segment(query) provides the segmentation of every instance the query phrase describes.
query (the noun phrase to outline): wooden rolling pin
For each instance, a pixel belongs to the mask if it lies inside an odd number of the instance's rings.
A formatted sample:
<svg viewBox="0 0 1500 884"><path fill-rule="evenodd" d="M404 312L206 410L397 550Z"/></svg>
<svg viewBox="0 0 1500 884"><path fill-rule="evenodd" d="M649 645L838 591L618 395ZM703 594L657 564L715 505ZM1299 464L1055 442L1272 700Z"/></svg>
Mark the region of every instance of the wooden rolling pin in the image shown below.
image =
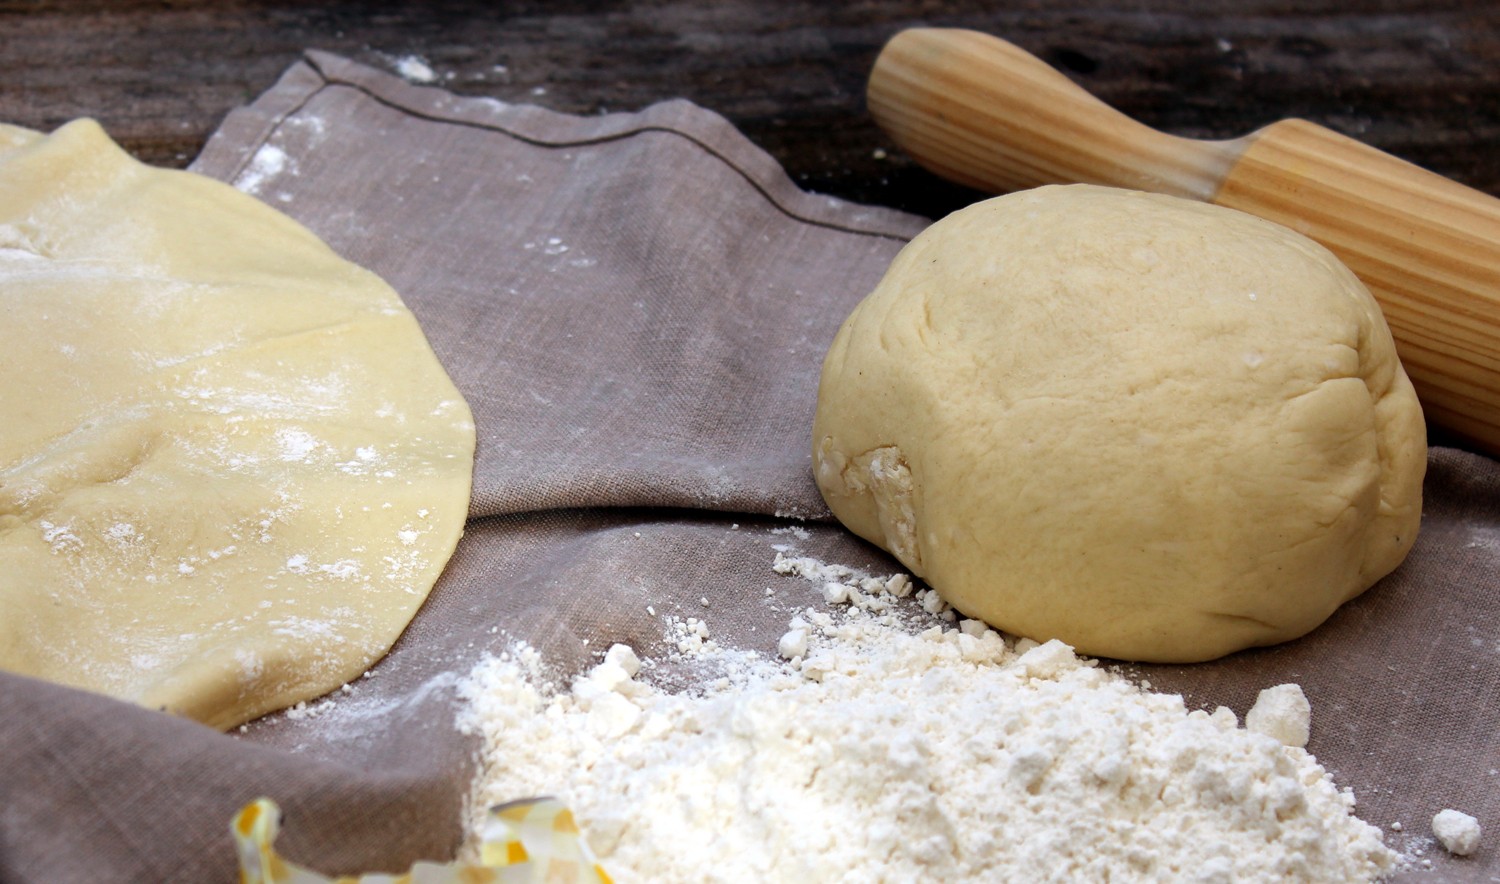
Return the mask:
<svg viewBox="0 0 1500 884"><path fill-rule="evenodd" d="M969 30L913 29L896 34L879 55L868 83L868 104L873 117L904 151L936 173L981 190L1004 192L1053 183L1094 183L1178 195L1243 210L1296 229L1330 248L1365 282L1381 305L1428 420L1463 437L1490 455L1500 454L1500 201L1305 120L1289 118L1232 141L1202 141L1160 133L1115 111L1030 54L1001 39Z"/></svg>

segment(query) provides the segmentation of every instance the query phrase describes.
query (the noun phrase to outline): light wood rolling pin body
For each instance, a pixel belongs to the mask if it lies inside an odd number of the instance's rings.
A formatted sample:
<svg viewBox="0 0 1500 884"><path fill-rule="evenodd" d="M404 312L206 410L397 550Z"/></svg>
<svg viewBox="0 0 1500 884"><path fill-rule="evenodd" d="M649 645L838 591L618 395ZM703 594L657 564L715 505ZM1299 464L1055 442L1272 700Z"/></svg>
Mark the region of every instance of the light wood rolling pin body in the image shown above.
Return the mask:
<svg viewBox="0 0 1500 884"><path fill-rule="evenodd" d="M998 38L966 30L912 29L894 36L879 56L867 87L872 116L903 150L936 173L984 191L1005 192L1053 183L1092 183L1159 192L1221 204L1279 222L1326 245L1362 279L1380 303L1429 421L1465 437L1487 453L1500 455L1500 201L1310 122L1290 118L1231 141L1200 141L1157 132L1111 109L1034 56Z"/></svg>

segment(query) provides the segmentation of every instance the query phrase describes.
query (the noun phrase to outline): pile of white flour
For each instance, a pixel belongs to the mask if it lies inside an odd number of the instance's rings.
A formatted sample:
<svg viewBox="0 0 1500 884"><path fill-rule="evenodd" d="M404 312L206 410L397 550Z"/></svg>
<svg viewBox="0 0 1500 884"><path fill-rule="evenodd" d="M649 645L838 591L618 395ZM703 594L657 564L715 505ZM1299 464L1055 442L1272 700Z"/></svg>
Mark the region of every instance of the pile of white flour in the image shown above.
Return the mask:
<svg viewBox="0 0 1500 884"><path fill-rule="evenodd" d="M570 805L607 871L623 882L1122 881L1355 881L1375 878L1396 862L1377 830L1352 816L1353 795L1337 788L1309 753L1239 727L1231 710L1187 711L1180 697L1145 691L1056 642L1016 644L970 620L951 628L938 601L921 593L925 613L897 599L912 589L906 579L864 579L838 566L778 557L777 569L820 581L836 608L811 607L791 621L779 661L715 645L702 621L674 623L681 661L704 674L699 687L672 694L651 684L631 649L615 645L598 666L563 690L550 682L537 652L523 645L480 664L460 691L469 702L460 724L483 735L486 753L475 807L531 796L554 794Z"/></svg>

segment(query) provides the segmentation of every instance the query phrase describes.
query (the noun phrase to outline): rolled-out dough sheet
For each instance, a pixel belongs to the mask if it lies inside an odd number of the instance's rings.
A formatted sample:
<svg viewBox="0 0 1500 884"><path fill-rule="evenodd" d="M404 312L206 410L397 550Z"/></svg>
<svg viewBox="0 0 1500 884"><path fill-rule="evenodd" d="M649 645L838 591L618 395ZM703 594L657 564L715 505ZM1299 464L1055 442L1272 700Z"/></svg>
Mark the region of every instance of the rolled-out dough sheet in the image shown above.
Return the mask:
<svg viewBox="0 0 1500 884"><path fill-rule="evenodd" d="M148 168L128 157L92 122L84 119L46 135L0 126L0 581L0 667L156 707L224 728L322 694L358 676L387 651L427 596L462 532L470 489L475 433L470 411L397 294L374 275L342 259L300 225L229 186L189 173Z"/></svg>

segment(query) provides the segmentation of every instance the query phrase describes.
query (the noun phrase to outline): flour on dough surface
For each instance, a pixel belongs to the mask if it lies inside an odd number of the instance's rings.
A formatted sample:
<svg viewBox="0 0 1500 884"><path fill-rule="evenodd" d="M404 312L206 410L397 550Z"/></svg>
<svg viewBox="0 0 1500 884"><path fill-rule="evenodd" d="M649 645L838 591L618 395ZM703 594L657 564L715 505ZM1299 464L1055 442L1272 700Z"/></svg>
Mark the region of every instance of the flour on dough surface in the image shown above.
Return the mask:
<svg viewBox="0 0 1500 884"><path fill-rule="evenodd" d="M398 296L377 277L343 260L295 222L228 186L190 173L153 169L131 160L91 121L77 121L48 136L0 127L0 368L0 566L0 667L172 711L223 728L338 688L382 656L423 601L455 546L466 515L474 442L473 418Z"/></svg>

